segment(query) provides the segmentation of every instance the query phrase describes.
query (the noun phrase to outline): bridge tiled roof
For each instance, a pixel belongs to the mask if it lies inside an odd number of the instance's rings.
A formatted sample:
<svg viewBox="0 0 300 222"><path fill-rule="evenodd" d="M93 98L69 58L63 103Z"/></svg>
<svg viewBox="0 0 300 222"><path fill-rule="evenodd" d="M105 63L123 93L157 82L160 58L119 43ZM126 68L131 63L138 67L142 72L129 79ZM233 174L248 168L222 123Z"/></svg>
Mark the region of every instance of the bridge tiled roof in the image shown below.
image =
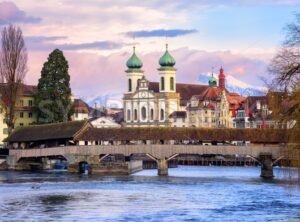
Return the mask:
<svg viewBox="0 0 300 222"><path fill-rule="evenodd" d="M23 127L16 129L5 141L10 143L17 142L21 142L42 141L46 140L67 139L71 139L84 128L85 125L88 124L86 121L70 121L72 122L58 123L47 124L39 125L35 125Z"/></svg>
<svg viewBox="0 0 300 222"><path fill-rule="evenodd" d="M220 129L198 128L184 128L162 127L151 127L149 128L89 128L83 131L74 138L77 141L101 141L99 140L108 141L126 141L149 140L193 140L208 141L206 140L215 141L248 141L262 143L281 143L286 141L285 131L281 130L269 129Z"/></svg>

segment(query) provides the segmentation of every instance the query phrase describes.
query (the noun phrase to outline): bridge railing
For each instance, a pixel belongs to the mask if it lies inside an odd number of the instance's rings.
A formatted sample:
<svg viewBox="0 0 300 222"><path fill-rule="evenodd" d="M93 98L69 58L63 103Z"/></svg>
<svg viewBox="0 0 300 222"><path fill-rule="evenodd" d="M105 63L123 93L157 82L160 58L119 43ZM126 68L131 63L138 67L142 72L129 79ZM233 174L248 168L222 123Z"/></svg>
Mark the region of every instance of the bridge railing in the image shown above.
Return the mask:
<svg viewBox="0 0 300 222"><path fill-rule="evenodd" d="M162 158L169 157L175 154L197 154L202 155L206 154L227 155L248 155L253 157L257 157L261 153L270 153L274 158L278 158L284 154L284 147L280 146L214 146L192 145L170 145L164 144L156 145L120 145L100 146L96 145L82 146L67 146L61 147L43 148L21 149L12 149L8 152L10 156L15 156L17 159L29 157L40 157L55 156L78 155L89 155L112 154L120 154L129 155L137 153L141 153L150 154L158 158Z"/></svg>

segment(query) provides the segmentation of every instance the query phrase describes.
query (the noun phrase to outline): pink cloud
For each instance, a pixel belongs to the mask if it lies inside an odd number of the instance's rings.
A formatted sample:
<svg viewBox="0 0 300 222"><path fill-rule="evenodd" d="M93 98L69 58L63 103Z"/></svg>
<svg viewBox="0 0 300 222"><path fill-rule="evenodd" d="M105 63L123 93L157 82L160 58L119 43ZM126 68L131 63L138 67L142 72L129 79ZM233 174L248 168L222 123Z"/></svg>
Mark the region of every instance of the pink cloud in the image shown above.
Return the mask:
<svg viewBox="0 0 300 222"><path fill-rule="evenodd" d="M0 2L0 25L4 25L6 24L18 22L25 23L36 23L41 21L41 18L29 16L23 11L18 8L13 2L9 2L5 1L6 2Z"/></svg>
<svg viewBox="0 0 300 222"><path fill-rule="evenodd" d="M230 71L237 74L241 74L241 75L245 74L245 67L241 65L233 67Z"/></svg>
<svg viewBox="0 0 300 222"><path fill-rule="evenodd" d="M110 94L122 94L126 89L126 62L132 52L123 52L112 54L108 56L99 55L95 53L74 52L69 51L64 53L69 63L69 71L71 78L71 85L73 93L78 96L90 97ZM210 52L195 50L190 50L186 48L170 51L176 60L177 78L177 82L193 83L197 83L198 76L203 73L211 72L211 67L215 66L215 73L222 64L226 73L234 76L240 80L253 84L259 85L263 85L258 76L266 75L266 68L267 64L261 60L253 59L230 53L229 51L223 52ZM48 54L43 52L31 52L29 55L29 71L26 79L26 83L37 84L43 64L46 61ZM137 53L142 60L144 65L143 69L147 78L152 81L159 81L157 68L159 68L158 61L163 52L154 52L145 54Z"/></svg>

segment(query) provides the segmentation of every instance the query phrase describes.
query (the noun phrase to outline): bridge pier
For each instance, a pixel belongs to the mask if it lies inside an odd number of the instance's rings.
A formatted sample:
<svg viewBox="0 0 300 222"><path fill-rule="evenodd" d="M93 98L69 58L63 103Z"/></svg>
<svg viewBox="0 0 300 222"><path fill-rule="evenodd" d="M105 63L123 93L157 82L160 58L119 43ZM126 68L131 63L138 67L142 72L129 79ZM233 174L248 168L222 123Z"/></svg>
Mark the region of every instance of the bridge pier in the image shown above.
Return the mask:
<svg viewBox="0 0 300 222"><path fill-rule="evenodd" d="M273 173L273 169L272 154L270 153L261 153L259 157L261 165L261 175L259 175L263 178L272 178L274 177Z"/></svg>
<svg viewBox="0 0 300 222"><path fill-rule="evenodd" d="M168 174L168 160L165 158L161 159L157 159L156 162L157 160L158 175L161 176L167 176Z"/></svg>
<svg viewBox="0 0 300 222"><path fill-rule="evenodd" d="M99 165L99 156L97 155L65 155L66 160L67 158L68 164L68 172L73 173L80 173L80 164L83 163L90 165L90 169L89 173L91 173L91 170Z"/></svg>
<svg viewBox="0 0 300 222"><path fill-rule="evenodd" d="M11 170L15 170L16 168L17 162L18 160L16 156L10 155L12 156L7 156L6 158L6 162L8 166L8 169Z"/></svg>

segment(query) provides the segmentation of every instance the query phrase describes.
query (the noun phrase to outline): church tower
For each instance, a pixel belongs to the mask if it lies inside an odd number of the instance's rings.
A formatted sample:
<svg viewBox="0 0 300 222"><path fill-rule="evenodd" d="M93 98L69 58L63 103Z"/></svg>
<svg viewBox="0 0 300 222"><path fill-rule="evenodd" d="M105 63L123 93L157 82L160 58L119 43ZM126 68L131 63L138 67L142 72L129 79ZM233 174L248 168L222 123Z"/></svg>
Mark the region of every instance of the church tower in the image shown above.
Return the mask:
<svg viewBox="0 0 300 222"><path fill-rule="evenodd" d="M211 88L217 87L217 80L213 75L213 73L212 73L210 78L209 79L208 83L209 81L209 87L213 87Z"/></svg>
<svg viewBox="0 0 300 222"><path fill-rule="evenodd" d="M176 62L175 60L169 52L168 49L168 44L166 44L166 50L164 54L159 60L160 68L158 69L160 78L159 88L159 92L176 92L176 70L174 67L174 66Z"/></svg>
<svg viewBox="0 0 300 222"><path fill-rule="evenodd" d="M136 90L138 85L138 81L144 76L144 72L141 69L143 65L142 62L137 56L135 52L135 45L133 48L133 53L132 55L127 62L127 64L126 64L128 68L126 71L127 75L128 93L134 93Z"/></svg>
<svg viewBox="0 0 300 222"><path fill-rule="evenodd" d="M224 89L225 89L225 77L224 70L221 66L219 76L219 88Z"/></svg>

